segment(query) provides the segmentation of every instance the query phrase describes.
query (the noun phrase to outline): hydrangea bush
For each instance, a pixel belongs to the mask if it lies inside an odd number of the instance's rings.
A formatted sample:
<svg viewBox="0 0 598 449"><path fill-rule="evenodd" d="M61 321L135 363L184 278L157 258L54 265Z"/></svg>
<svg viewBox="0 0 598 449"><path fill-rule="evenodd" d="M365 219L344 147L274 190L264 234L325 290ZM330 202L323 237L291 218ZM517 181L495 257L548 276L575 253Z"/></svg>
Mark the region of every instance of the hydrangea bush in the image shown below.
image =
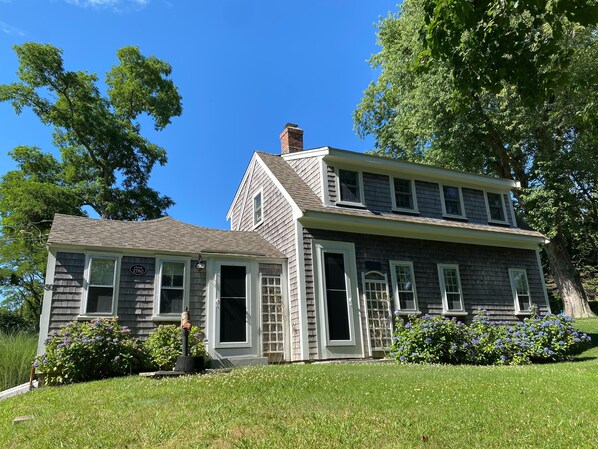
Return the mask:
<svg viewBox="0 0 598 449"><path fill-rule="evenodd" d="M405 322L401 318L397 319L391 352L391 356L401 362L430 363L461 363L463 356L463 348L466 343L463 323L437 316L424 315L422 318L413 316Z"/></svg>
<svg viewBox="0 0 598 449"><path fill-rule="evenodd" d="M551 315L539 316L536 310L532 310L531 316L518 323L490 321L485 310L479 309L471 324L467 325L452 319L427 315L410 317L406 322L398 316L390 356L400 362L463 363L490 365L510 364L514 365L567 360L582 352L590 346L591 340L588 335L575 329L572 318L562 315Z"/></svg>
<svg viewBox="0 0 598 449"><path fill-rule="evenodd" d="M37 357L34 364L38 373L44 374L46 385L56 385L87 381L125 375L141 367L143 356L140 345L136 339L130 335L130 331L126 326L122 326L112 320L95 320L90 322L71 322L61 327L59 331L53 333L45 340L46 350L45 354Z"/></svg>
<svg viewBox="0 0 598 449"><path fill-rule="evenodd" d="M176 325L161 325L152 332L144 343L144 348L149 360L150 366L165 370L172 370L175 366L177 357L182 354L182 343L181 328ZM206 356L206 350L204 342L204 334L202 329L194 326L188 337L188 343L189 355L196 356Z"/></svg>

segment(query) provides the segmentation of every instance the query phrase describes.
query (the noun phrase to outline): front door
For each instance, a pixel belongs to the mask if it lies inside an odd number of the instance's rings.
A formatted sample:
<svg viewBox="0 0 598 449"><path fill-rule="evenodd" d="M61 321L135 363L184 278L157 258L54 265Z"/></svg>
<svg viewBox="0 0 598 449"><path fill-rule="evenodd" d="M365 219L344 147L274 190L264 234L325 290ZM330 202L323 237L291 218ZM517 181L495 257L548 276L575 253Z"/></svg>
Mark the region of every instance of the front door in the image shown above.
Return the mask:
<svg viewBox="0 0 598 449"><path fill-rule="evenodd" d="M258 264L250 262L231 260L212 260L208 265L209 269L207 275L209 280L208 291L209 304L208 323L208 346L211 357L215 359L225 359L231 357L255 357L259 355L258 340L257 303L254 292L256 286L253 280L256 276Z"/></svg>
<svg viewBox="0 0 598 449"><path fill-rule="evenodd" d="M314 241L314 264L316 300L318 307L318 346L321 357L326 359L333 358L344 358L363 357L363 353L360 322L360 314L357 290L357 281L354 246L350 243L323 241Z"/></svg>

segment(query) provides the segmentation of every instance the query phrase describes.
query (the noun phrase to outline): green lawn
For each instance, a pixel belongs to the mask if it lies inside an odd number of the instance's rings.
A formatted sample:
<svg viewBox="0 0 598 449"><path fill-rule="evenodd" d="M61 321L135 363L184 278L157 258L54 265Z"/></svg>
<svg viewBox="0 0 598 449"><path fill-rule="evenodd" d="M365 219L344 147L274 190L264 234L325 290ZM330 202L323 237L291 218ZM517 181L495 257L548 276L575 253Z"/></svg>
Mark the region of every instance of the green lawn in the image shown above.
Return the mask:
<svg viewBox="0 0 598 449"><path fill-rule="evenodd" d="M516 448L529 447L598 448L598 347L593 347L575 362L519 367L440 366L369 364L328 364L273 366L242 369L226 374L158 380L130 377L57 388L45 388L23 396L0 402L0 448L109 447L266 447L270 448L285 447L427 447L431 448L494 447ZM580 321L577 326L593 335L594 344L598 344L598 319ZM34 414L35 420L14 426L13 417Z"/></svg>

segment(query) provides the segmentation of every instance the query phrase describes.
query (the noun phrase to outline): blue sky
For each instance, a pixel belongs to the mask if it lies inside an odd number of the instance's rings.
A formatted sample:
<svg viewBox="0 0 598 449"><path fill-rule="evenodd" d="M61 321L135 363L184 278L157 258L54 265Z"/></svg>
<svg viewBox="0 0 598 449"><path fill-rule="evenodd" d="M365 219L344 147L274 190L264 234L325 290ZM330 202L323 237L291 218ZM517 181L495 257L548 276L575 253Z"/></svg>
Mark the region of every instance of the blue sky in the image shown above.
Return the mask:
<svg viewBox="0 0 598 449"><path fill-rule="evenodd" d="M167 212L176 219L208 227L230 228L225 216L254 149L278 154L280 148L279 135L286 122L298 123L303 130L306 148L328 145L363 152L373 147L373 139L362 141L354 133L352 114L369 82L377 77L366 61L377 50L374 24L382 17L397 10L397 0L310 0L301 2L232 0L0 0L0 84L16 81L17 60L11 46L30 41L51 44L62 49L66 69L95 72L103 79L105 72L116 63L116 49L128 45L137 45L145 56L153 55L173 65L172 77L183 98L183 114L159 134L146 127L143 134L168 150L168 165L155 168L150 184L159 191L172 197L177 204ZM34 145L52 152L51 129L42 125L29 110L17 117L9 103L0 106L0 175L15 167L6 153L18 145Z"/></svg>

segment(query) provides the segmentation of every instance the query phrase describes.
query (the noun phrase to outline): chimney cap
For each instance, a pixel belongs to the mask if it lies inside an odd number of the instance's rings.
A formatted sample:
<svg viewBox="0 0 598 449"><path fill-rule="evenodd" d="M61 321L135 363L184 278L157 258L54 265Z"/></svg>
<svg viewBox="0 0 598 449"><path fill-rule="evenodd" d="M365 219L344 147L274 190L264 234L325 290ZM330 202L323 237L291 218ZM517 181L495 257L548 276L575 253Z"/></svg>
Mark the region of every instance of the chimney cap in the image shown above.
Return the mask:
<svg viewBox="0 0 598 449"><path fill-rule="evenodd" d="M289 122L285 124L284 129L289 128L299 128L299 125L298 124L294 124L294 123Z"/></svg>

